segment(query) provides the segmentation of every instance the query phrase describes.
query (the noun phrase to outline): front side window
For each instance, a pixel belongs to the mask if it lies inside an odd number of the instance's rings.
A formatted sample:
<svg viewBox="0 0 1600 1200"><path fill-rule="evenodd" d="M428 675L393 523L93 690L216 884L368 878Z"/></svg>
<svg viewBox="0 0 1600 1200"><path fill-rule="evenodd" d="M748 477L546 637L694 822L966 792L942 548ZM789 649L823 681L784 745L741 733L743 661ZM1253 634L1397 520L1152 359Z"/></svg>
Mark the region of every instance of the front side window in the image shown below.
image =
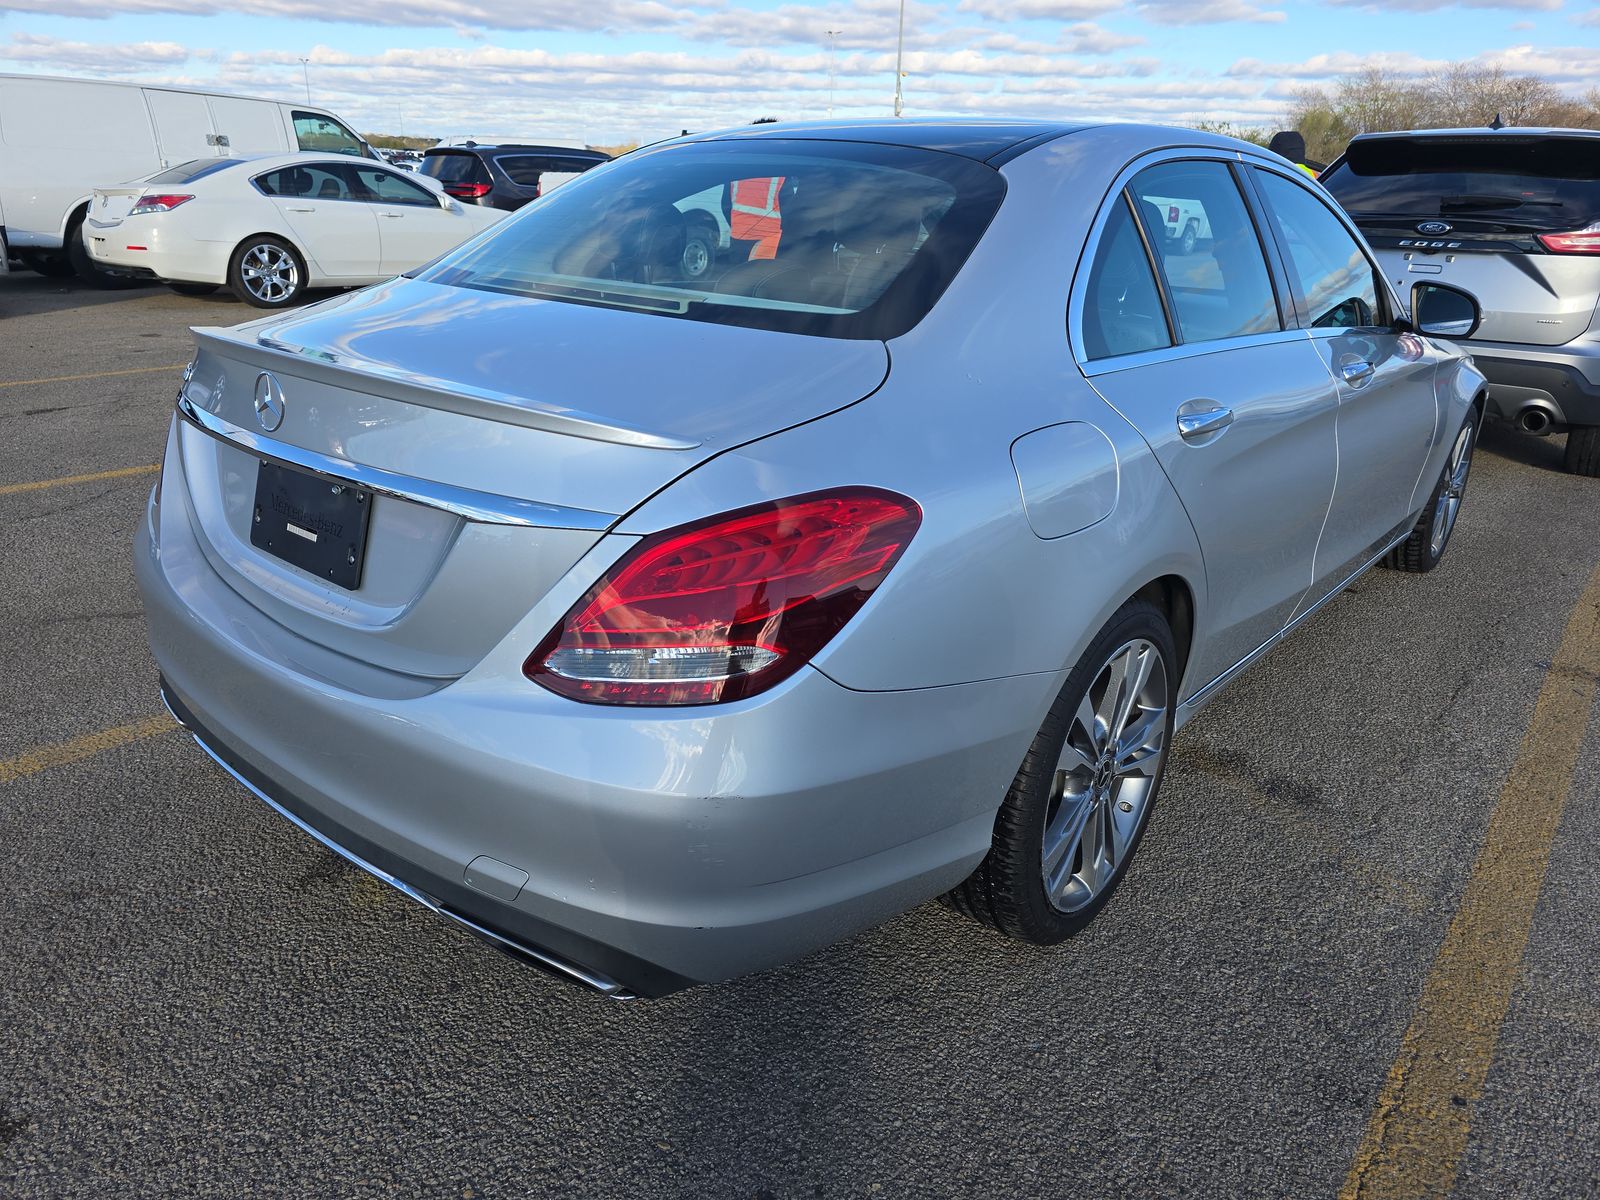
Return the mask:
<svg viewBox="0 0 1600 1200"><path fill-rule="evenodd" d="M1260 242L1248 210L1228 167L1217 161L1182 161L1159 164L1136 175L1129 188L1171 295L1180 340L1185 344L1275 332L1282 328L1278 307Z"/></svg>
<svg viewBox="0 0 1600 1200"><path fill-rule="evenodd" d="M1280 234L1308 324L1314 328L1350 328L1379 326L1384 323L1374 268L1355 238L1311 190L1277 174L1255 168L1256 178Z"/></svg>
<svg viewBox="0 0 1600 1200"><path fill-rule="evenodd" d="M1157 286L1144 248L1123 196L1117 198L1105 225L1089 278L1081 320L1084 347L1089 360L1099 360L1172 345Z"/></svg>
<svg viewBox="0 0 1600 1200"><path fill-rule="evenodd" d="M340 122L324 114L294 111L292 117L297 143L300 150L322 153L333 153L364 157L365 149L359 138Z"/></svg>
<svg viewBox="0 0 1600 1200"><path fill-rule="evenodd" d="M369 202L427 207L438 207L439 202L433 193L392 171L376 166L349 164L334 168L349 181L354 198Z"/></svg>
<svg viewBox="0 0 1600 1200"><path fill-rule="evenodd" d="M1004 181L994 168L951 155L894 146L766 139L695 142L629 155L569 182L471 246L451 254L419 276L432 282L681 318L840 338L891 338L911 328L934 304L976 244L1004 195ZM733 232L732 249L693 274L686 265L688 233L700 207L719 213ZM756 217L779 217L743 240L735 225L736 205L759 208ZM751 181L782 181L756 198Z"/></svg>

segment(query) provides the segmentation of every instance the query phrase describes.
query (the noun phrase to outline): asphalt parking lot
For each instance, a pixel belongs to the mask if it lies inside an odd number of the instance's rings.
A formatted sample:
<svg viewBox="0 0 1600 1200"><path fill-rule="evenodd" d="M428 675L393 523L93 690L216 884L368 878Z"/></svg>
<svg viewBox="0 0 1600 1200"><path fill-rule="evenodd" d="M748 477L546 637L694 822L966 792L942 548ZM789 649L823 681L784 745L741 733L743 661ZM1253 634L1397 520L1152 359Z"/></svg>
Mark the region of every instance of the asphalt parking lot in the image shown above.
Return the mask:
<svg viewBox="0 0 1600 1200"><path fill-rule="evenodd" d="M244 792L163 717L128 557L194 324L234 324L252 313L229 298L182 298L157 287L101 293L23 273L0 278L0 1030L0 1196L1098 1196L1578 1196L1600 1191L1600 717L1593 704L1600 651L1600 483L1560 473L1561 442L1487 431L1451 552L1432 576L1369 573L1184 731L1143 851L1115 901L1085 935L1051 952L1014 946L932 903L790 967L652 1002L607 1003L514 964L341 862Z"/></svg>

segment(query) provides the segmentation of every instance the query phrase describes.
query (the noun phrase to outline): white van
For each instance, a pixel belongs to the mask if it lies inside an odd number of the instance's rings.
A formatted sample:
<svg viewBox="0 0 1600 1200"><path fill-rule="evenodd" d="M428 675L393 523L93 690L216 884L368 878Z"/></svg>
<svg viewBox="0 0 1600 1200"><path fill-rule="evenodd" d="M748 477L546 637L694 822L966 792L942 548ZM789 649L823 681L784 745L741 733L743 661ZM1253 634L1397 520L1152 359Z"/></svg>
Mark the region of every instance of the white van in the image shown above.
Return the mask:
<svg viewBox="0 0 1600 1200"><path fill-rule="evenodd" d="M0 212L5 214L0 240L21 263L46 275L98 277L77 234L95 187L135 180L189 160L234 154L268 154L307 150L376 157L367 143L338 118L315 106L169 87L0 73Z"/></svg>

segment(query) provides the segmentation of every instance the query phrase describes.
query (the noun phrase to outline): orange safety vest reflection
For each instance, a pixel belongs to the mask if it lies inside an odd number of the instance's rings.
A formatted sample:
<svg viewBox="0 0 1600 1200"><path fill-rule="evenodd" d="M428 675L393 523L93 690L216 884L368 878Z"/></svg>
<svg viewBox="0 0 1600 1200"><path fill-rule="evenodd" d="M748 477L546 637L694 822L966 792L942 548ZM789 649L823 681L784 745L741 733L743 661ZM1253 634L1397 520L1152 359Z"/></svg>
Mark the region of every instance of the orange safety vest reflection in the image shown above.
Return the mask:
<svg viewBox="0 0 1600 1200"><path fill-rule="evenodd" d="M784 177L771 177L734 181L729 222L731 239L756 242L748 256L750 260L774 259L782 233L779 199Z"/></svg>

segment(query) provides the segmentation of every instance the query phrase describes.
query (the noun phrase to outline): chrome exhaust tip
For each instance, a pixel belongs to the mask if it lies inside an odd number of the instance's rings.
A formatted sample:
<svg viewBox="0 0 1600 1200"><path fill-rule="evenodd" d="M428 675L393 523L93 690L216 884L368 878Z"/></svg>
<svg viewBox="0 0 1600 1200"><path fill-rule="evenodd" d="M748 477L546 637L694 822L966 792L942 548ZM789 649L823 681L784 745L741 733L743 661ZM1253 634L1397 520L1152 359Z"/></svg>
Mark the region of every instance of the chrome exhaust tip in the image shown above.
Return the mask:
<svg viewBox="0 0 1600 1200"><path fill-rule="evenodd" d="M1516 419L1517 426L1524 432L1536 436L1543 436L1549 432L1554 422L1553 417L1549 410L1537 404L1529 404L1518 413Z"/></svg>

